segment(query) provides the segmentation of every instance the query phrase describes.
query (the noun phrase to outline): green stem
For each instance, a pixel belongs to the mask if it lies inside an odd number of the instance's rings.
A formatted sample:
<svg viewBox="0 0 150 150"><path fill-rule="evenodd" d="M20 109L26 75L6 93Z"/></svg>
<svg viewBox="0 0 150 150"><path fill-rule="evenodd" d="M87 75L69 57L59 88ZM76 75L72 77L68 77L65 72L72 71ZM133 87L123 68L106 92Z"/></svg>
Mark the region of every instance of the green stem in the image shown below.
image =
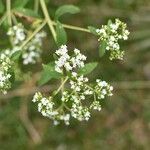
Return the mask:
<svg viewBox="0 0 150 150"><path fill-rule="evenodd" d="M4 22L7 16L7 13L6 13L1 17L0 21L0 25Z"/></svg>
<svg viewBox="0 0 150 150"><path fill-rule="evenodd" d="M96 95L94 91L94 101L96 101Z"/></svg>
<svg viewBox="0 0 150 150"><path fill-rule="evenodd" d="M6 0L7 14L8 19L8 23L11 27L12 24L11 15L11 0Z"/></svg>
<svg viewBox="0 0 150 150"><path fill-rule="evenodd" d="M11 16L12 16L13 23L16 25L18 24L17 20L14 14L12 12Z"/></svg>
<svg viewBox="0 0 150 150"><path fill-rule="evenodd" d="M90 33L90 29L89 31L88 29L75 26L66 24L62 24L63 27L66 28L79 31L86 32ZM56 22L53 21L53 23L52 21L53 25L56 25Z"/></svg>
<svg viewBox="0 0 150 150"><path fill-rule="evenodd" d="M68 78L67 76L64 81L62 78L61 81L62 81L60 86L54 94L54 96L58 94L61 89L61 91L64 90L64 84L67 82Z"/></svg>
<svg viewBox="0 0 150 150"><path fill-rule="evenodd" d="M37 14L39 7L39 0L34 0L34 10Z"/></svg>
<svg viewBox="0 0 150 150"><path fill-rule="evenodd" d="M48 25L53 36L55 43L57 41L57 37L55 29L53 26L53 21L51 19L46 6L45 1L46 0L40 0L40 2L42 9L43 12ZM67 80L68 80L68 76L64 81L63 77L61 80L61 84L57 91L56 90L55 96L61 89L61 93L63 93L64 89L64 85Z"/></svg>
<svg viewBox="0 0 150 150"><path fill-rule="evenodd" d="M61 93L63 93L64 89L64 83L63 85L64 80L62 76L61 80L62 88L61 89Z"/></svg>
<svg viewBox="0 0 150 150"><path fill-rule="evenodd" d="M34 36L46 25L46 19L34 32L30 35L26 41L24 41L24 42L20 47L21 50Z"/></svg>
<svg viewBox="0 0 150 150"><path fill-rule="evenodd" d="M45 0L40 0L40 2L42 9L43 12L48 25L50 29L52 34L55 41L56 43L56 34L55 30L53 26L53 24L47 9L45 2Z"/></svg>
<svg viewBox="0 0 150 150"><path fill-rule="evenodd" d="M89 89L93 90L93 88L86 84L86 85Z"/></svg>

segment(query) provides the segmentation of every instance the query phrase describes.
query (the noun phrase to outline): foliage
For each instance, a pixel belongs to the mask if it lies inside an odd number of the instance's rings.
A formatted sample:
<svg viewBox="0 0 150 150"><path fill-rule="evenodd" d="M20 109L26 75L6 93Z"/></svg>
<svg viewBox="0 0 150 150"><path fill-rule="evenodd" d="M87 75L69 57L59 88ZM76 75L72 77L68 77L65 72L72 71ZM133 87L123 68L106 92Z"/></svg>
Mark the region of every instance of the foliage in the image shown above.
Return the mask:
<svg viewBox="0 0 150 150"><path fill-rule="evenodd" d="M45 84L52 79L61 79L60 85L48 98L44 96L40 92L36 92L34 96L32 101L38 103L38 111L45 117L47 117L53 120L55 125L62 121L67 125L71 124L70 123L71 116L79 121L89 120L92 110L101 110L101 106L100 101L107 96L112 96L113 87L105 81L100 79L96 79L96 83L92 83L92 86L88 84L89 79L83 76L90 73L97 67L97 63L93 62L85 65L87 57L84 55L76 48L72 51L66 46L67 42L67 34L64 27L75 30L79 30L85 32L91 33L98 36L98 41L100 41L99 55L102 57L106 50L110 51L110 60L117 59L123 59L124 52L120 51L119 40L128 40L129 31L127 29L127 25L118 19L116 19L114 24L110 19L106 25L102 25L102 28L98 29L90 26L86 29L74 26L65 25L60 22L60 17L67 13L74 14L78 13L80 10L77 6L71 5L65 5L61 6L56 10L55 15L54 22L51 18L51 15L48 11L45 1L41 0L35 2L36 8L36 12L28 8L24 8L28 3L30 1L23 1L22 3L19 1L15 1L13 6L11 10L11 0L7 0L6 3L6 18L1 21L3 25L5 20L9 25L7 35L9 39L10 46L5 49L0 53L1 61L0 84L0 89L5 95L11 87L11 77L12 75L8 73L8 69L10 70L20 69L19 64L19 60L21 57L23 65L36 64L40 60L42 51L42 40L47 34L43 31L41 32L45 25L48 25L53 38L58 48L55 53L54 64L52 61L47 65L43 65L43 69L40 80L38 81L39 85ZM31 18L32 25L27 29L23 23L18 23L17 17L20 17L20 15L24 17ZM39 16L38 11L39 6L41 6L41 10L44 15L43 19L38 17ZM9 61L9 65L3 58L4 57L8 57ZM68 89L64 86L68 81L70 85ZM86 100L90 97L94 97L92 101ZM12 64L19 67L14 69ZM58 96L61 92L61 97ZM33 28L36 31L32 31ZM60 101L57 101L59 97Z"/></svg>
<svg viewBox="0 0 150 150"><path fill-rule="evenodd" d="M87 124L81 123L71 122L70 127L64 127L62 124L57 127L49 126L49 122L45 119L39 118L39 113L35 114L37 110L33 104L29 103L30 115L39 132L43 134L43 143L34 148L36 149L46 149L50 148L55 149L61 148L62 149L68 149L72 148L77 149L111 149L112 147L111 141L114 143L114 149L128 149L132 147L134 149L143 149L148 146L148 143L137 142L142 140L135 138L138 133L135 128L132 132L128 126L128 124L124 122L122 118L130 122L131 120L134 122L131 126L139 125L142 133L147 129L146 124L142 118L142 116L137 118L136 117L139 113L134 108L134 106L141 110L142 109L141 113L147 122L148 110L144 102L141 106L137 96L133 96L136 100L136 104L131 102L132 97L131 97L123 92L121 93L117 91L115 96L111 98L116 101L109 102L101 101L101 107L105 107L102 112L93 117ZM56 42L58 46L60 46L67 43L70 47L74 47L74 41L78 42L77 46L83 49L87 49L86 54L91 63L87 62L83 68L79 69L78 73L80 74L88 75L93 81L101 75L104 79L113 80L121 80L125 77L132 80L131 76L133 69L131 65L133 61L138 64L137 60L129 60L126 67L122 64L117 62L118 66L110 64L107 60L107 52L102 59L95 55L99 52L101 57L105 51L102 43L98 43L90 45L89 41L93 41L90 35L85 37L80 32L74 33L65 29L69 27L60 20L67 21L69 17L72 24L79 24L75 21L77 16L80 24L98 24L98 26L107 20L112 14L103 20L101 16L105 17L104 15L96 15L91 21L86 18L91 11L86 12L84 20L81 15L74 15L74 17L70 17L70 15L63 15L60 19L55 16L54 8L58 7L61 2L51 2L47 1L47 5L51 8L48 9L53 18L55 19L52 24L56 30ZM52 58L53 52L48 50L56 49L56 48L50 38L49 32L47 28L42 29L48 33L46 38L43 39L44 43L41 51L43 56L41 60L36 61L36 65L31 65L25 66L22 64L23 60L22 53L14 52L11 57L16 61L16 66L20 68L22 82L25 78L28 69L32 74L31 78L28 78L34 82L39 83L40 86L44 84L52 86L59 82L55 79L60 79L62 75L54 70L54 64L51 69L51 63L59 57ZM38 27L42 26L42 21L43 15L39 6L38 13L33 1L22 1L22 4L16 1L13 5L14 14L18 22L22 22L25 27L27 38L27 40ZM10 128L8 119L2 119L2 128L9 131L8 133L2 132L0 134L8 138L11 132L12 133L16 144L14 147L12 142L8 139L9 145L8 145L2 140L1 144L3 149L8 149L12 146L12 149L31 149L33 148L27 141L27 134L24 130L23 125L15 116L11 121L14 126ZM99 1L86 1L86 3L82 1L75 1L81 6L81 12L84 16L84 12L82 9L87 6L91 6L95 7L100 6L101 2ZM108 4L112 7L117 7L123 10L122 5L119 5L119 1L113 1L112 6L107 1L103 2L104 6ZM92 28L88 27L85 31L90 32L97 38L98 36L95 32L96 27ZM134 4L124 2L124 7L132 9L132 5L138 7L135 1ZM21 85L16 82L21 82L17 79L12 85L12 91ZM13 107L12 103L8 105L2 106L2 111L6 110ZM2 25L3 29L8 30L6 17ZM6 45L2 47L3 51L7 47L11 48L11 42L7 41ZM37 78L41 80L32 79L32 77L35 73L39 74L42 75ZM2 114L3 117L5 115L11 118L13 110L6 114ZM28 88L30 88L27 78L26 83ZM124 123L126 127L125 130L121 130L120 127L124 128ZM127 50L126 58L133 55L129 55ZM43 70L41 70L42 63L47 64L43 66ZM138 78L138 74L135 73L134 78ZM3 11L5 10L5 2L2 1L4 6ZM102 21L98 21L94 18L100 18ZM144 132L144 138L148 139L146 134ZM16 103L18 104L22 99L20 98ZM91 127L93 127L93 132L90 132ZM16 76L18 76L18 72L14 72ZM34 6L36 11L32 11ZM70 11L65 9L65 13ZM96 63L100 61L100 66ZM26 99L31 100L31 96ZM97 6L92 5L96 2ZM15 5L21 5L17 8ZM50 48L46 46L50 44ZM13 111L17 114L17 110ZM110 122L113 118L114 122ZM120 96L118 100L117 95ZM4 124L6 120L8 123ZM115 129L113 131L109 128ZM114 20L113 16L111 20ZM86 45L82 44L86 42ZM124 49L127 49L124 45ZM48 94L44 93L49 96L49 91ZM142 121L139 121L141 117ZM109 12L106 7L107 12ZM128 108L129 103L130 107ZM59 98L59 94L57 98Z"/></svg>

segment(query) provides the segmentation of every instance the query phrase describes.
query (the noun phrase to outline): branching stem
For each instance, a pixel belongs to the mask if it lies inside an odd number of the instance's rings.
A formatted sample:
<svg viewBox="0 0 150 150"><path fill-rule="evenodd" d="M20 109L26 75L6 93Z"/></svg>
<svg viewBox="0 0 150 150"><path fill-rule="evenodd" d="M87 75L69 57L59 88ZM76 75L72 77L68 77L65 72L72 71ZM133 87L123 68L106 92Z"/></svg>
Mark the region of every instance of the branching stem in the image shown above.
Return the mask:
<svg viewBox="0 0 150 150"><path fill-rule="evenodd" d="M20 47L21 50L34 36L46 25L46 20L44 21L43 22L31 35L30 35L26 41L24 41L24 42Z"/></svg>

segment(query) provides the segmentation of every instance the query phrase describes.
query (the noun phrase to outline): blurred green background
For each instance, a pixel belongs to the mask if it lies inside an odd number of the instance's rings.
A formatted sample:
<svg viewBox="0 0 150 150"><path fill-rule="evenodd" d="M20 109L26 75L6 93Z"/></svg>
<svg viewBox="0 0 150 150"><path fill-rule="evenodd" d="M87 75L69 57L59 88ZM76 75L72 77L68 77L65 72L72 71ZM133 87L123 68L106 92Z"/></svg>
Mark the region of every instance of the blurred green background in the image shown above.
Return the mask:
<svg viewBox="0 0 150 150"><path fill-rule="evenodd" d="M33 95L20 97L18 96L12 97L12 93L5 96L0 95L0 150L54 150L133 150L150 150L150 0L62 0L48 1L47 5L49 12L53 15L56 8L64 4L73 4L79 6L81 9L81 13L76 15L67 15L62 18L62 22L83 27L90 25L101 27L101 25L106 23L108 19L120 18L121 20L126 22L131 33L128 42L121 44L126 53L124 61L109 61L107 54L104 58L99 58L98 53L98 43L95 37L87 33L83 33L76 31L67 30L69 40L68 45L71 47L76 47L82 50L82 52L88 56L88 61L98 61L99 65L89 77L91 81L97 78L101 78L112 83L114 86L114 95L103 102L103 108L101 112L93 112L93 115L88 122L80 122L72 121L70 126L66 126L62 124L58 126L53 126L51 121L41 116L36 107L31 101ZM51 61L50 55L53 53L56 48L52 40L53 39L44 39L44 45L43 62L46 63ZM30 72L34 67L28 69ZM15 87L13 89L17 89L21 87ZM32 5L28 4L29 8ZM38 68L41 68L40 63ZM31 4L34 1L30 1Z"/></svg>

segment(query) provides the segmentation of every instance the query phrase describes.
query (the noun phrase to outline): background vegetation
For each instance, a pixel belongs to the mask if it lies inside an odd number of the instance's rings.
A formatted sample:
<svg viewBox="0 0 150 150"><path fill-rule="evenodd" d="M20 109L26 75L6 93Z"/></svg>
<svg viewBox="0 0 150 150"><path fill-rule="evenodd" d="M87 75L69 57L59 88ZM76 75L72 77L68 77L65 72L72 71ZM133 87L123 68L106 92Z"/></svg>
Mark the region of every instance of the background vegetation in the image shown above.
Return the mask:
<svg viewBox="0 0 150 150"><path fill-rule="evenodd" d="M81 9L81 13L73 16L68 14L61 20L66 23L84 27L91 25L98 27L106 23L109 18L113 19L117 17L123 21L127 22L131 33L129 41L122 45L126 53L124 61L108 61L108 56L99 59L97 48L97 39L96 39L87 33L83 33L76 31L67 30L68 32L69 46L81 49L83 53L87 55L89 61L95 60L99 62L99 66L95 70L89 77L92 80L99 77L111 82L114 86L114 96L104 101L102 112L94 113L92 118L87 122L72 122L70 126L61 125L57 126L53 126L50 120L44 118L37 112L36 107L31 101L34 92L31 86L26 84L23 88L21 85L13 87L13 91L9 93L6 96L0 95L0 150L24 150L28 149L45 150L49 149L64 150L97 150L101 149L106 150L150 150L150 84L150 32L150 0L63 0L51 1L47 0L47 6L52 16L57 7L64 4L73 4L79 6ZM43 62L46 63L52 60L51 55L56 48L53 43L52 38L44 40ZM37 66L32 66L22 69L26 72L36 71L41 69L41 65ZM5 31L0 27L1 42L0 40L0 48L2 48L5 41L3 35ZM25 7L29 8L32 6L33 0ZM54 87L53 81L48 84L52 87ZM47 86L42 89L47 92ZM32 93L29 95L26 93Z"/></svg>

